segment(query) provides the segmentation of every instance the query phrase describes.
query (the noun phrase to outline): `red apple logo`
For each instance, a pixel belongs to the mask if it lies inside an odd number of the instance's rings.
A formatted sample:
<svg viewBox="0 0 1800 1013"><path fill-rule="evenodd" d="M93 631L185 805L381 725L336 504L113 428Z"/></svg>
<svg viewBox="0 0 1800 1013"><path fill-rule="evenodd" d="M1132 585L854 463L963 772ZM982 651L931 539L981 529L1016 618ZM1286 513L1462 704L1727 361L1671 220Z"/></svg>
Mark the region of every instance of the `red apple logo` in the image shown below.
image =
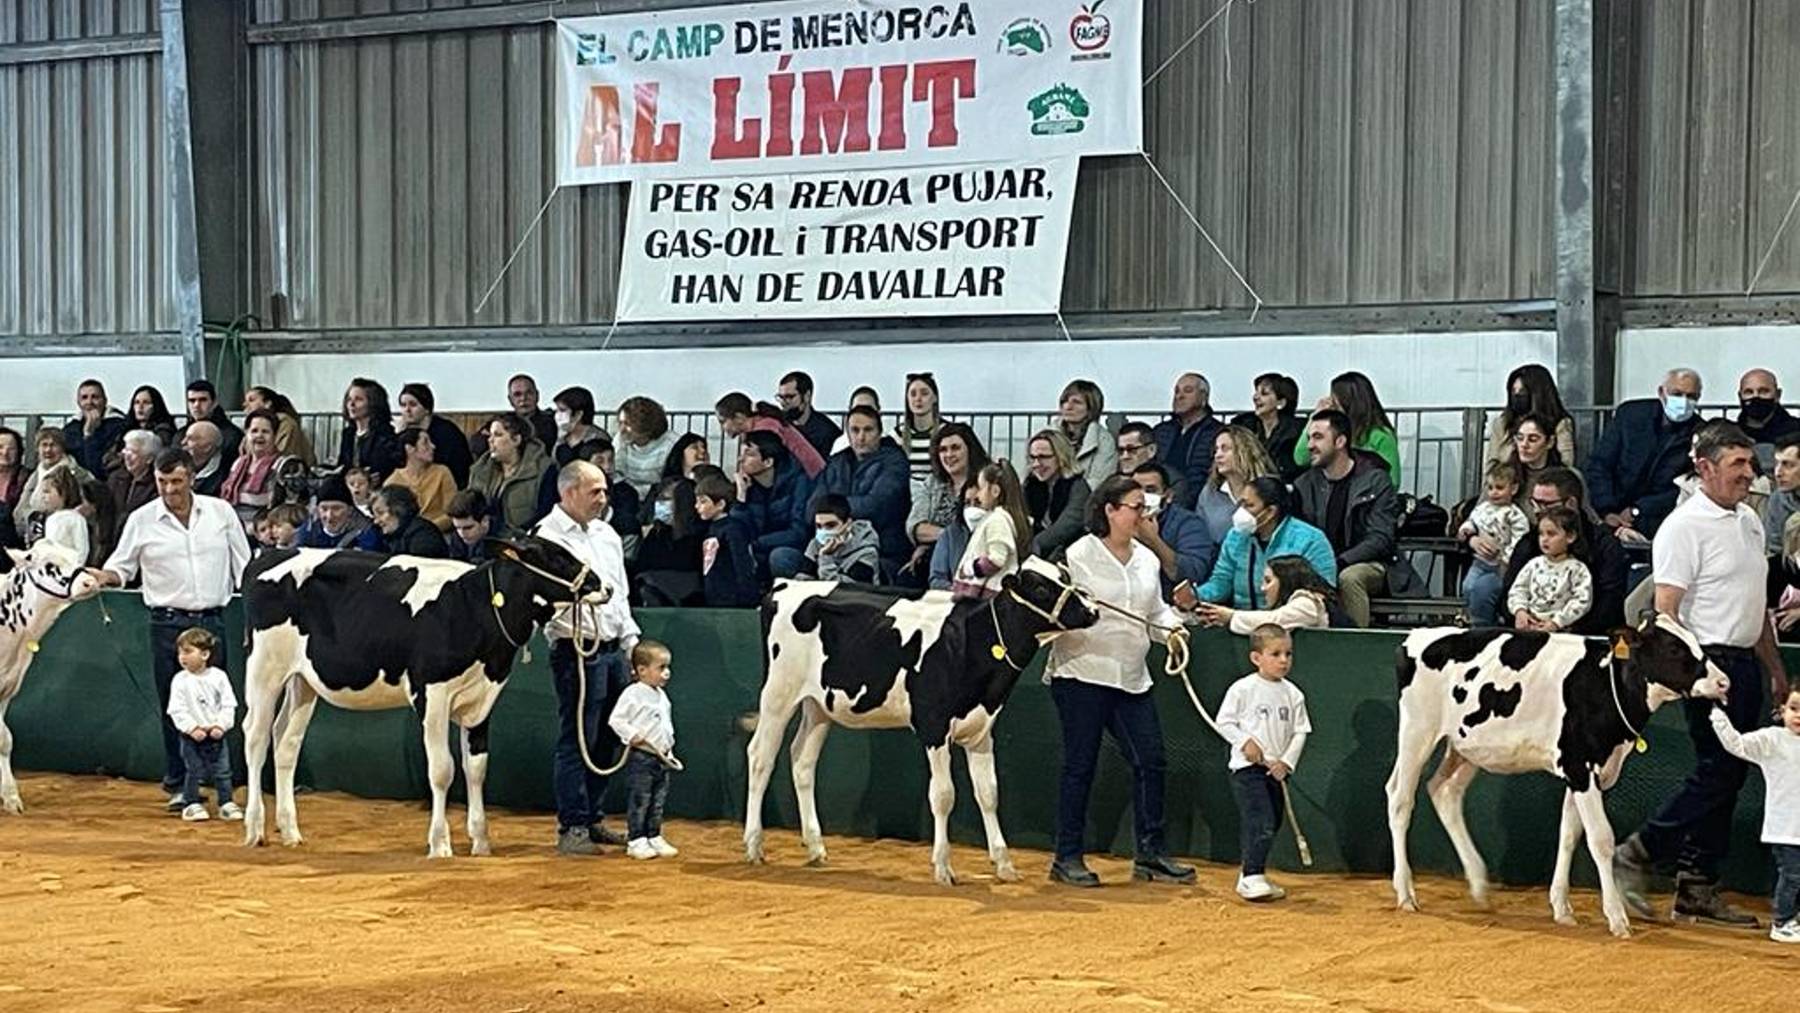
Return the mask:
<svg viewBox="0 0 1800 1013"><path fill-rule="evenodd" d="M1090 4L1083 4L1080 11L1072 20L1070 26L1070 41L1078 50L1093 51L1104 47L1109 43L1111 31L1110 20L1098 10L1106 0L1095 0Z"/></svg>

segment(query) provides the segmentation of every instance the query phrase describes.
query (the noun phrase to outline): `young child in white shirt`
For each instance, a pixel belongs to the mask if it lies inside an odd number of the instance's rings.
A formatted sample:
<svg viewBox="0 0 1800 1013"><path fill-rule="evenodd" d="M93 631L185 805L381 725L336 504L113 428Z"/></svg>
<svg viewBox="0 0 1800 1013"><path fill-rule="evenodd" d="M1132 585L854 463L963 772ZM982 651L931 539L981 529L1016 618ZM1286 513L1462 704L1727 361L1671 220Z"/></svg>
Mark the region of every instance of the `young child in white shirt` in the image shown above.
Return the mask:
<svg viewBox="0 0 1800 1013"><path fill-rule="evenodd" d="M1731 724L1724 710L1715 706L1710 715L1712 726L1726 752L1761 767L1766 787L1761 840L1770 844L1778 873L1772 900L1771 940L1784 943L1800 943L1800 688L1790 692L1781 710L1782 727L1763 728L1747 733L1739 733Z"/></svg>
<svg viewBox="0 0 1800 1013"><path fill-rule="evenodd" d="M1235 887L1240 897L1250 901L1274 901L1286 896L1286 890L1266 879L1266 859L1284 814L1283 784L1297 764L1311 728L1303 693L1287 679L1292 667L1293 646L1290 634L1277 624L1264 624L1250 633L1250 659L1256 671L1236 681L1228 690L1217 714L1217 726L1232 745L1228 767L1240 815L1241 874Z"/></svg>
<svg viewBox="0 0 1800 1013"><path fill-rule="evenodd" d="M1525 511L1515 503L1520 484L1517 473L1510 462L1493 462L1485 473L1485 497L1474 506L1468 517L1455 533L1458 540L1472 545L1472 539L1479 535L1494 544L1496 551L1491 559L1475 553L1463 585L1465 599L1471 596L1471 583L1504 572L1519 541L1530 531L1531 523Z"/></svg>
<svg viewBox="0 0 1800 1013"><path fill-rule="evenodd" d="M680 852L663 838L661 828L670 772L665 758L673 755L674 739L671 706L664 689L670 677L671 653L663 643L644 638L635 645L630 658L634 681L620 695L608 723L630 752L625 769L627 784L628 857L641 860L675 856Z"/></svg>
<svg viewBox="0 0 1800 1013"><path fill-rule="evenodd" d="M1544 511L1538 522L1539 544L1543 554L1530 560L1521 570L1508 594L1507 609L1514 614L1516 629L1550 632L1565 630L1585 616L1593 604L1592 576L1586 564L1572 554L1582 538L1580 519L1574 511L1561 507Z"/></svg>
<svg viewBox="0 0 1800 1013"><path fill-rule="evenodd" d="M1025 510L1022 486L1010 462L1000 461L985 465L977 474L974 505L964 507L965 520L972 533L953 574L952 591L959 598L991 598L998 594L1006 576L1016 572L1027 553L1032 531Z"/></svg>
<svg viewBox="0 0 1800 1013"><path fill-rule="evenodd" d="M217 645L215 636L205 629L194 627L179 633L176 643L180 669L172 682L167 714L181 736L181 754L186 768L181 819L191 822L210 819L199 792L203 778L216 787L219 818L240 821L244 814L233 799L232 773L224 741L226 733L234 726L237 701L226 674L210 664Z"/></svg>

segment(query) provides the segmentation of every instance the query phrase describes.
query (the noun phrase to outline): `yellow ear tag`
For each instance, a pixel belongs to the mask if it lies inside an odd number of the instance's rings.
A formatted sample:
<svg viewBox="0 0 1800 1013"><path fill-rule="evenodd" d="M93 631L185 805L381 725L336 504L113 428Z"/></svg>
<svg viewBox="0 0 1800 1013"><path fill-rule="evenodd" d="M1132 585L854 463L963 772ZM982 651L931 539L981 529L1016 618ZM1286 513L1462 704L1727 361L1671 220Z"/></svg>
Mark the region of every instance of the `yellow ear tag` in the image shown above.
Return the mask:
<svg viewBox="0 0 1800 1013"><path fill-rule="evenodd" d="M1612 651L1614 657L1623 660L1629 660L1631 651L1629 644L1625 640L1614 640Z"/></svg>
<svg viewBox="0 0 1800 1013"><path fill-rule="evenodd" d="M503 608L505 605L505 597L503 593L496 591L492 597L491 601L494 608Z"/></svg>
<svg viewBox="0 0 1800 1013"><path fill-rule="evenodd" d="M26 643L27 652L34 654L40 652L40 643L36 640L31 640Z"/></svg>
<svg viewBox="0 0 1800 1013"><path fill-rule="evenodd" d="M996 644L991 649L991 654L995 660L1005 660L1008 652L1004 646L1000 644Z"/></svg>
<svg viewBox="0 0 1800 1013"><path fill-rule="evenodd" d="M1635 747L1636 752L1641 754L1647 752L1648 748L1647 740L1640 736L1636 740Z"/></svg>

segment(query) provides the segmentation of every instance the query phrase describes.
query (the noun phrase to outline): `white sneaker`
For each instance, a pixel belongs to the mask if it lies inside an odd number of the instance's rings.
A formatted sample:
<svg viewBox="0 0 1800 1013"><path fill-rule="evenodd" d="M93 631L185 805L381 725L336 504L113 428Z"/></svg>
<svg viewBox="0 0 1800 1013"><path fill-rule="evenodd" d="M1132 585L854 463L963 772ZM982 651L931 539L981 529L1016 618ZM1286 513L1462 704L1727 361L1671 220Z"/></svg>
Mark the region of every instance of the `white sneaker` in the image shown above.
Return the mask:
<svg viewBox="0 0 1800 1013"><path fill-rule="evenodd" d="M189 804L187 799L181 792L177 791L169 796L165 804L165 809L170 812L175 813L181 812Z"/></svg>
<svg viewBox="0 0 1800 1013"><path fill-rule="evenodd" d="M676 857L679 853L679 849L667 842L662 836L658 836L648 839L648 844L658 857Z"/></svg>
<svg viewBox="0 0 1800 1013"><path fill-rule="evenodd" d="M218 814L220 818L227 821L240 821L244 819L244 812L234 801L227 801L219 807Z"/></svg>
<svg viewBox="0 0 1800 1013"><path fill-rule="evenodd" d="M181 812L181 819L185 822L197 822L209 820L210 816L203 803L196 802L187 805Z"/></svg>
<svg viewBox="0 0 1800 1013"><path fill-rule="evenodd" d="M658 857L658 852L652 845L649 839L639 838L632 840L628 843L626 853L630 858L640 860L648 860Z"/></svg>
<svg viewBox="0 0 1800 1013"><path fill-rule="evenodd" d="M1771 940L1782 943L1796 944L1800 942L1800 919L1793 919L1783 923L1772 925L1770 932Z"/></svg>
<svg viewBox="0 0 1800 1013"><path fill-rule="evenodd" d="M1253 875L1251 876L1240 876L1236 885L1236 891L1241 898L1253 902L1262 902L1278 900L1286 897L1286 891L1281 887L1272 883L1263 875Z"/></svg>

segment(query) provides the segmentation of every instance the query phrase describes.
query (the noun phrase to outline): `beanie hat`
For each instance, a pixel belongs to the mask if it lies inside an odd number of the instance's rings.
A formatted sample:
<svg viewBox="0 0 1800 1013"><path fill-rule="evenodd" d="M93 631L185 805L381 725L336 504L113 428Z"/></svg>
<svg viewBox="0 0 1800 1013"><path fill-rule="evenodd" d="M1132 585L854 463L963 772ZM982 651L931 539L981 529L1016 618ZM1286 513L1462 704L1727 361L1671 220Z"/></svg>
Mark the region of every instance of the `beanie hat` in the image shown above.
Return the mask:
<svg viewBox="0 0 1800 1013"><path fill-rule="evenodd" d="M353 498L343 477L339 475L332 475L327 477L320 483L316 497L319 503L336 502L348 505L353 504Z"/></svg>

